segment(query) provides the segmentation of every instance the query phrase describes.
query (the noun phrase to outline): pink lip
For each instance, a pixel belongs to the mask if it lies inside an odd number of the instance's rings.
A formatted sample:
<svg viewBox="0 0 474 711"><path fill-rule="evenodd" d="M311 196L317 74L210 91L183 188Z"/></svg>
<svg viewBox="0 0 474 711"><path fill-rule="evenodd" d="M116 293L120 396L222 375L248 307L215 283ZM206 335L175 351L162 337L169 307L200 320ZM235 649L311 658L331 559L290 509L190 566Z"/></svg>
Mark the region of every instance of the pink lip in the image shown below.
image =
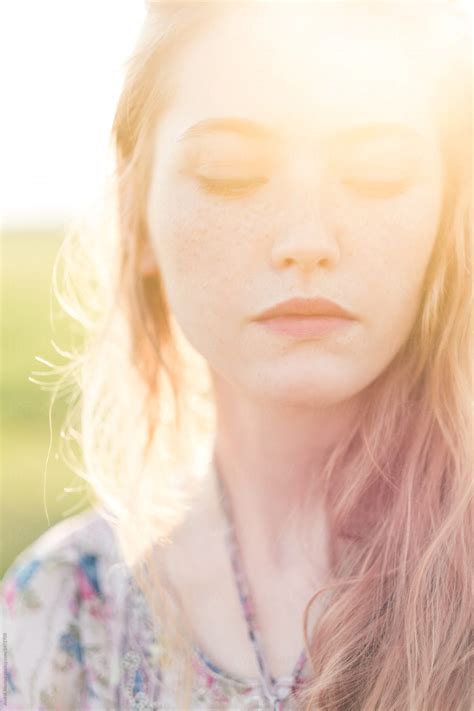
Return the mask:
<svg viewBox="0 0 474 711"><path fill-rule="evenodd" d="M331 333L345 328L354 321L335 317L287 316L285 317L278 317L262 320L262 325L274 331L298 337L304 337L315 338L322 337Z"/></svg>
<svg viewBox="0 0 474 711"><path fill-rule="evenodd" d="M349 319L353 319L356 317L334 302L323 298L294 298L281 302L271 307L257 316L258 320L280 316L322 316L326 317L331 316Z"/></svg>
<svg viewBox="0 0 474 711"><path fill-rule="evenodd" d="M294 298L275 305L260 314L256 320L261 321L264 326L274 331L298 337L316 338L321 337L348 327L352 323L356 320L355 316L334 302L321 298L308 299Z"/></svg>

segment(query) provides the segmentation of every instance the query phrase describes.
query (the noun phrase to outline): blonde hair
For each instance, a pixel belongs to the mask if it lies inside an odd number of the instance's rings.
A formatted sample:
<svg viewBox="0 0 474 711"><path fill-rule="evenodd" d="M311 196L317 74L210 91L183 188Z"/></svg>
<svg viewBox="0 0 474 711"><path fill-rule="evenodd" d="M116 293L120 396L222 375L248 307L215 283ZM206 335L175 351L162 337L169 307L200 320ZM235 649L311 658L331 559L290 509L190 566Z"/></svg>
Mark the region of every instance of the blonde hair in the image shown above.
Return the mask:
<svg viewBox="0 0 474 711"><path fill-rule="evenodd" d="M439 29L434 49L440 54L438 115L445 162L446 181L442 216L416 323L407 341L388 369L368 388L366 402L351 435L330 455L320 489L330 520L331 576L326 586L316 591L305 612L304 629L313 678L300 699L301 708L344 711L348 709L398 711L469 710L472 700L472 598L473 485L472 470L472 249L471 105L472 74L466 18L447 7L421 11L424 36L429 36L428 19ZM143 275L139 261L147 242L145 202L150 175L150 130L172 99L172 59L178 49L228 3L216 2L150 2L141 35L129 62L111 133L117 164L107 198L110 209L96 230L72 230L60 248L52 286L63 309L85 328L84 348L64 354L70 362L56 369L62 375L57 391L71 381L79 398L72 403L64 427L67 439L78 443L83 461L71 457L68 462L90 486L102 514L116 527L126 559L134 569L159 619L167 621L177 665L182 658L183 697L176 707L186 708L192 683L189 628L180 620L166 581L149 561L152 540L166 545L189 509L207 467L214 434L215 414L206 362L183 339L170 311L159 272ZM308 633L308 612L315 598L330 590L331 603Z"/></svg>

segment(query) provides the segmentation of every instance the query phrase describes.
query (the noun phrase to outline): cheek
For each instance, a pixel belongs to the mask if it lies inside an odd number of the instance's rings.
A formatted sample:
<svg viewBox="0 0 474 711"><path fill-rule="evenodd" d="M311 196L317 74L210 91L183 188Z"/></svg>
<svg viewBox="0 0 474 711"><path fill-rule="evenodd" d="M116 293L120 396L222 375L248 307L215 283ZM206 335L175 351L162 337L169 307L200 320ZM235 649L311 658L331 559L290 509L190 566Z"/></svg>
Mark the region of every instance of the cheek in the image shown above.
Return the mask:
<svg viewBox="0 0 474 711"><path fill-rule="evenodd" d="M358 218L353 212L351 228L353 239L348 250L354 266L351 276L363 284L363 298L367 306L367 313L376 332L396 341L405 336L411 327L421 298L424 279L438 230L441 205L441 193L437 187L421 186L409 194L389 204L375 205Z"/></svg>
<svg viewBox="0 0 474 711"><path fill-rule="evenodd" d="M238 285L248 278L249 270L256 265L249 236L251 228L246 219L242 219L242 208L236 204L223 206L213 205L208 197L187 186L170 187L169 182L161 189L156 185L148 213L149 232L163 279L170 299L171 306L178 316L193 313L208 318L219 310L218 305L224 301L231 308L232 293L238 299Z"/></svg>

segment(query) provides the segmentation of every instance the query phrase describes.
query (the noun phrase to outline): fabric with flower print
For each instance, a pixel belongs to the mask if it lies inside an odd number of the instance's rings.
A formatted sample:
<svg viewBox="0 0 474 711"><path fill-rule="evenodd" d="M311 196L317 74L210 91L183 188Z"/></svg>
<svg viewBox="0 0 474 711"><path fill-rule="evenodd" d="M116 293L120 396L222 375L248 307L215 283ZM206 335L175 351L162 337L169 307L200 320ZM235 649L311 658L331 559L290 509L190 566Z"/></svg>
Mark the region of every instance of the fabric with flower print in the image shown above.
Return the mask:
<svg viewBox="0 0 474 711"><path fill-rule="evenodd" d="M92 510L72 517L52 527L19 555L4 575L0 590L3 632L6 646L5 665L5 693L0 700L0 708L15 711L100 711L176 710L175 690L180 681L175 678L162 640L156 638L147 601L123 561L114 532L98 512ZM273 708L258 679L237 677L217 665L195 644L193 664L196 673L189 707L191 711L208 709L269 710ZM286 711L295 709L296 691L279 706Z"/></svg>

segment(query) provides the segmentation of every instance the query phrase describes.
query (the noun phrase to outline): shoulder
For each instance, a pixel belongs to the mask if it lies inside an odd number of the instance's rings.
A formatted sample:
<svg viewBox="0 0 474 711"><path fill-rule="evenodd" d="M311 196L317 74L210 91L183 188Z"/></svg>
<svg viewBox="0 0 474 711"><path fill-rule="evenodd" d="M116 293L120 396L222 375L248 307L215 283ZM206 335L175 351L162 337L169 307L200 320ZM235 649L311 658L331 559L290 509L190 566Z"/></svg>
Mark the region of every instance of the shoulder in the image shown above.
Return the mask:
<svg viewBox="0 0 474 711"><path fill-rule="evenodd" d="M88 661L92 660L97 669L104 666L104 659L98 659L108 637L108 621L115 616L120 607L120 593L124 567L113 530L99 513L93 510L74 516L53 526L19 554L7 570L0 587L0 600L7 651L7 691L17 708L57 708L58 703L64 708L77 708L79 694L84 708L90 708L82 694L95 695L84 673Z"/></svg>
<svg viewBox="0 0 474 711"><path fill-rule="evenodd" d="M99 554L110 555L118 553L114 534L109 524L97 511L92 509L66 519L54 525L42 534L17 556L9 570L16 568L22 565L25 560L33 558L41 559L50 558L60 559L66 562L72 562L80 550L95 548Z"/></svg>
<svg viewBox="0 0 474 711"><path fill-rule="evenodd" d="M2 599L11 613L20 612L22 607L36 608L41 601L40 597L52 597L59 586L80 582L84 576L89 585L99 596L102 592L99 586L98 572L121 560L115 536L111 527L94 509L74 516L52 526L18 555L5 573L1 586Z"/></svg>

